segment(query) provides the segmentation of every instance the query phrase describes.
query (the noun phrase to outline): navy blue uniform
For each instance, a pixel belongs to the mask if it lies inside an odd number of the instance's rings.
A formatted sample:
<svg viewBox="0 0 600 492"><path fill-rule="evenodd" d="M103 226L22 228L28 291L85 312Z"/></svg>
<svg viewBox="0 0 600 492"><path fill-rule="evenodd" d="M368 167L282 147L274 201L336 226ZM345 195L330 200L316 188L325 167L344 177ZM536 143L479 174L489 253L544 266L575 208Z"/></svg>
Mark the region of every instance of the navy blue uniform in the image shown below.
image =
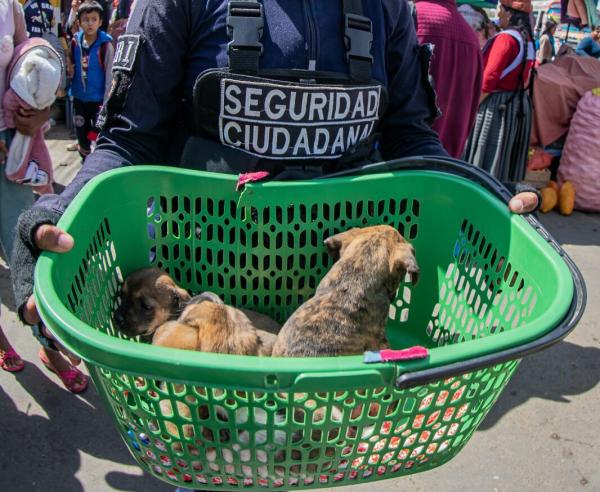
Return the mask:
<svg viewBox="0 0 600 492"><path fill-rule="evenodd" d="M113 69L116 82L112 97L107 106L108 113L104 131L100 134L95 151L86 160L85 165L74 180L60 196L48 195L41 198L34 206L49 208L61 213L88 180L102 172L126 165L144 163L177 165L188 131L186 113L191 110L193 85L199 74L210 68L227 66L227 44L229 40L226 29L227 2L223 0L152 1L138 0L130 19L127 33L139 37L137 45L131 48L131 65ZM403 0L363 1L364 14L373 22L372 77L388 89L389 105L379 127L381 134L380 149L385 159L414 155L447 155L437 137L425 122L431 115L431 108L418 55L418 43L407 3ZM263 0L265 23L262 39L264 51L260 61L261 69L310 68L348 74L343 41L341 2L310 0Z"/></svg>

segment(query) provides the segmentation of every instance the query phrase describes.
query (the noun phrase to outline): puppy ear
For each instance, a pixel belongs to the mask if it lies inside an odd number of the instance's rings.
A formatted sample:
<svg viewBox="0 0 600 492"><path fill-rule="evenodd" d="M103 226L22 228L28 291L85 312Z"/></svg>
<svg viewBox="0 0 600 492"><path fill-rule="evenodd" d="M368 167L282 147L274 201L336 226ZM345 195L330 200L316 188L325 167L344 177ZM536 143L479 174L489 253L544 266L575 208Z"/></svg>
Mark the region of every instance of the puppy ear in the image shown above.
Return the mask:
<svg viewBox="0 0 600 492"><path fill-rule="evenodd" d="M360 228L353 228L343 232L335 235L325 239L324 244L326 247L330 256L336 261L340 258L345 248L357 236L360 231Z"/></svg>
<svg viewBox="0 0 600 492"><path fill-rule="evenodd" d="M185 290L179 287L171 277L168 274L164 273L158 277L155 283L155 287L160 290L165 289L171 297L171 305L174 310L180 310L191 298L190 294Z"/></svg>
<svg viewBox="0 0 600 492"><path fill-rule="evenodd" d="M174 310L181 311L186 304L190 301L191 297L189 293L185 290L181 288L176 285L170 285L168 288L171 293L172 299L172 303Z"/></svg>
<svg viewBox="0 0 600 492"><path fill-rule="evenodd" d="M402 275L402 281L407 272L410 276L412 285L416 285L418 283L420 270L418 265L413 246L407 243L403 243L399 245L391 259L391 268L393 272L396 272Z"/></svg>

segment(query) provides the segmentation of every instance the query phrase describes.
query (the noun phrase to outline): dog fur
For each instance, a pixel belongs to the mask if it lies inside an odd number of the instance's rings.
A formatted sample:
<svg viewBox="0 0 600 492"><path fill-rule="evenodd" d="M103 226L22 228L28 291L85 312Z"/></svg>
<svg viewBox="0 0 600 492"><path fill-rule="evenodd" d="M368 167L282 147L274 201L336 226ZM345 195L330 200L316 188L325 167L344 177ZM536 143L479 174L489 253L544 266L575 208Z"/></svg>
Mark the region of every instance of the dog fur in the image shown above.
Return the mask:
<svg viewBox="0 0 600 492"><path fill-rule="evenodd" d="M419 271L413 247L392 226L382 225L363 228L354 228L326 239L325 244L329 252L337 261L321 281L314 296L298 308L282 327L272 352L273 356L300 357L349 355L362 353L366 350L376 350L387 347L385 329L390 305L402 280L409 273L413 284L417 282Z"/></svg>
<svg viewBox="0 0 600 492"><path fill-rule="evenodd" d="M158 268L143 268L132 273L127 277L122 287L121 304L114 314L113 320L117 328L126 334L132 336L141 335L147 337L151 336L159 326L171 319L178 316L183 308L191 298L190 294L178 286L170 276Z"/></svg>
<svg viewBox="0 0 600 492"><path fill-rule="evenodd" d="M191 299L177 320L167 322L158 328L153 337L153 345L199 351L229 354L270 356L277 337L276 334L281 327L269 317L249 310L239 309L226 305L219 297L212 293L206 292Z"/></svg>

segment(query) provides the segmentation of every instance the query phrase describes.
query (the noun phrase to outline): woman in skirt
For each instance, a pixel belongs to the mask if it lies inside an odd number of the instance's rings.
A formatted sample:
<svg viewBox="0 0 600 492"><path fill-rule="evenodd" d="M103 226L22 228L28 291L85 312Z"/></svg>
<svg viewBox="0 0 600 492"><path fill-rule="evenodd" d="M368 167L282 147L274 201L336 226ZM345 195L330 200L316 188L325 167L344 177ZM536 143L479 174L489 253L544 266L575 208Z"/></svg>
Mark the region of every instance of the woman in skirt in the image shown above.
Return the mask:
<svg viewBox="0 0 600 492"><path fill-rule="evenodd" d="M480 104L474 128L468 140L465 152L465 160L488 171L503 182L518 182L524 178L531 129L532 113L531 101L527 91L529 76L535 61L535 50L529 16L532 9L530 0L501 0L498 12L500 26L503 30L488 42L483 48L484 64L483 86Z"/></svg>

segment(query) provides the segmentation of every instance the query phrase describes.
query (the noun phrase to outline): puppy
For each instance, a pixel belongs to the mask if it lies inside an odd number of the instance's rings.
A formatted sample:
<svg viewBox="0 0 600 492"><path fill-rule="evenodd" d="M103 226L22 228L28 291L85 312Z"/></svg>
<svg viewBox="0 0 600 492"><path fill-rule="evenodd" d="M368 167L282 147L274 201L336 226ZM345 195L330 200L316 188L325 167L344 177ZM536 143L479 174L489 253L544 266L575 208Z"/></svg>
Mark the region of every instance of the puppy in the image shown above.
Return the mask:
<svg viewBox="0 0 600 492"><path fill-rule="evenodd" d="M249 310L239 309L226 305L215 293L205 292L191 299L179 317L176 321L168 321L158 328L154 334L152 344L159 346L199 351L243 355L249 355L270 356L280 327L277 323L267 316Z"/></svg>
<svg viewBox="0 0 600 492"><path fill-rule="evenodd" d="M206 292L191 299L176 321L168 321L159 327L153 335L152 345L188 350L243 355L270 356L277 335L265 330L278 331L280 326L269 317L249 310L237 309L227 305L214 293ZM175 406L180 417L190 420L191 408L183 402L177 401ZM170 400L161 400L159 404L163 415L173 415L173 405ZM175 424L167 421L165 425L167 432L176 439L181 439L181 433ZM196 431L192 425L182 425L182 435L188 440L196 435ZM203 438L209 442L216 440L213 431L202 427L199 431ZM228 442L231 437L226 429L220 429L219 438L221 442ZM197 409L200 419L208 418L208 407L202 406ZM264 415L254 415L256 423L266 425L268 416ZM237 437L248 446L250 437L246 431ZM228 413L216 409L219 420L228 421ZM234 450L239 455L249 454L248 449L241 449L237 443ZM172 448L177 452L181 452L183 448L181 442L175 442ZM247 421L248 417L236 414L236 418ZM175 385L175 391L179 392L183 389L181 385ZM256 436L263 434L266 440L266 431L258 431ZM207 452L215 453L215 448L210 448ZM233 453L224 448L223 452Z"/></svg>
<svg viewBox="0 0 600 492"><path fill-rule="evenodd" d="M169 275L157 268L144 268L134 272L128 276L122 287L121 304L114 314L113 321L118 329L131 336L151 336L157 328L170 319L177 317L185 305L191 298L187 291L179 287Z"/></svg>
<svg viewBox="0 0 600 492"><path fill-rule="evenodd" d="M320 283L314 296L298 308L286 322L279 334L271 355L292 357L349 355L362 353L366 350L378 350L387 346L385 330L390 304L393 300L400 283L408 272L413 284L417 282L419 270L413 248L393 227L382 225L364 228L354 228L329 238L324 242L329 252L337 261Z"/></svg>

